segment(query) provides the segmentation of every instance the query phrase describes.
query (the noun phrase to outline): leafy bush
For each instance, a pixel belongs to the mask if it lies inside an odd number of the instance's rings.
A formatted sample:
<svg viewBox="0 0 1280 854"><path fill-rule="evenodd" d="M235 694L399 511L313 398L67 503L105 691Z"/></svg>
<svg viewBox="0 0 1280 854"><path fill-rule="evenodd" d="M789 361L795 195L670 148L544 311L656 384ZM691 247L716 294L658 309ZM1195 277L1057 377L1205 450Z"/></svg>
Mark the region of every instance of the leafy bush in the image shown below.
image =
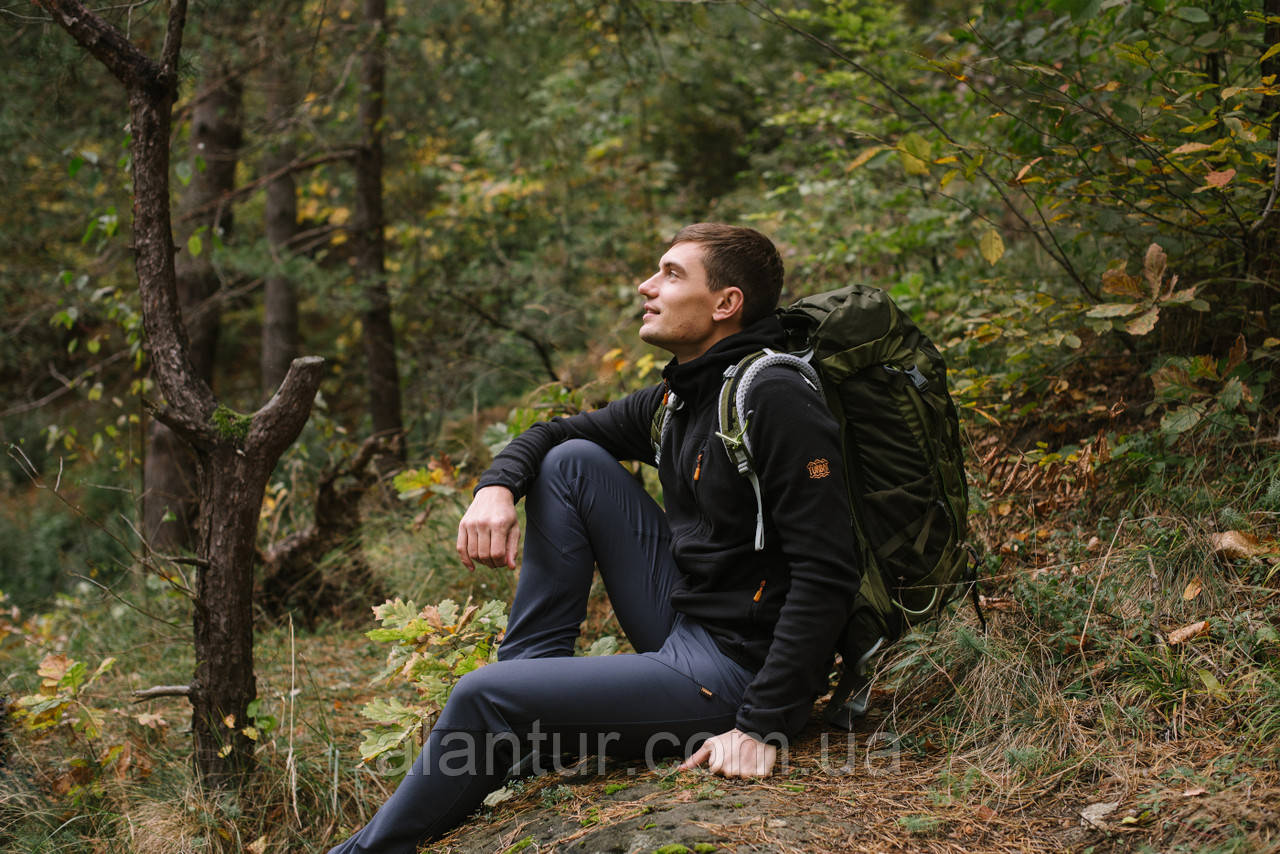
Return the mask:
<svg viewBox="0 0 1280 854"><path fill-rule="evenodd" d="M374 641L391 644L384 669L373 679L374 684L404 681L418 694L416 703L407 704L393 697L380 697L367 703L360 713L376 724L365 731L359 754L366 764L393 752L403 758L399 773L406 772L417 748L410 738L424 731L444 706L455 684L467 673L496 660L498 639L506 626L505 604L494 599L481 607L468 603L461 608L452 599L421 608L397 598L374 608L375 617L383 626L366 633Z"/></svg>

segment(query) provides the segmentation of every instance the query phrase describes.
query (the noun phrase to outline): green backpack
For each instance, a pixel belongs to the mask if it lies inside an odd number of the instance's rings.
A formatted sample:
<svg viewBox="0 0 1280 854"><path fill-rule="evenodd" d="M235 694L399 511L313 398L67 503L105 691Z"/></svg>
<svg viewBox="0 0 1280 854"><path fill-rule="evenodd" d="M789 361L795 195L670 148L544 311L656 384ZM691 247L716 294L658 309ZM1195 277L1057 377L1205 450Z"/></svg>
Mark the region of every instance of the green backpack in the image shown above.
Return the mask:
<svg viewBox="0 0 1280 854"><path fill-rule="evenodd" d="M763 351L750 355L726 371L719 402L720 438L739 472L751 482L757 499L756 550L764 548L763 502L746 433L746 400L755 377L769 365L791 365L821 392L841 427L845 478L864 575L850 617L837 646L844 668L826 713L827 722L852 729L854 719L865 714L869 699L871 667L878 656L913 625L933 618L967 583L977 605L973 584L977 558L966 544L968 499L957 413L947 389L945 362L934 345L881 289L856 285L802 299L778 313L787 335L787 352ZM669 411L660 406L654 420L654 445L659 448Z"/></svg>

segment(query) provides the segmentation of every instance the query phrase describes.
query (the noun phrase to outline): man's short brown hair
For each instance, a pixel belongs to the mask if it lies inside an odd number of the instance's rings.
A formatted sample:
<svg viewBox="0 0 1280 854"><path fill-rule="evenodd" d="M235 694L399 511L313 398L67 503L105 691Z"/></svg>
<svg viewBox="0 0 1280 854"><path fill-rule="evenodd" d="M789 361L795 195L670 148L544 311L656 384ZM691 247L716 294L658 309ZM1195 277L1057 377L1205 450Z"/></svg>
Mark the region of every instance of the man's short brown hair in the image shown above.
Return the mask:
<svg viewBox="0 0 1280 854"><path fill-rule="evenodd" d="M768 237L751 228L720 223L696 223L682 228L671 241L671 246L685 241L699 244L703 250L702 260L710 290L715 291L731 286L740 288L744 296L742 323L744 328L769 315L776 309L783 283L784 266L776 247Z"/></svg>

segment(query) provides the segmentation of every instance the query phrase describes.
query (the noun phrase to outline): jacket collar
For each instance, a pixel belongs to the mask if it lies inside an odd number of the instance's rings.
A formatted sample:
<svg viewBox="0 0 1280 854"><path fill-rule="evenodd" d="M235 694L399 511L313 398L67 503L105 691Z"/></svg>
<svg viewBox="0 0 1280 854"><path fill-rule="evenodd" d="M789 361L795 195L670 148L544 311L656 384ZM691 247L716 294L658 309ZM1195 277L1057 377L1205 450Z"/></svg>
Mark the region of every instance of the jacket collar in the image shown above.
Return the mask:
<svg viewBox="0 0 1280 854"><path fill-rule="evenodd" d="M754 323L745 329L719 341L701 356L684 364L672 359L663 370L663 377L679 398L688 401L697 401L708 395L718 395L725 370L746 356L767 347L777 349L783 346L784 336L782 327L776 316L771 315Z"/></svg>

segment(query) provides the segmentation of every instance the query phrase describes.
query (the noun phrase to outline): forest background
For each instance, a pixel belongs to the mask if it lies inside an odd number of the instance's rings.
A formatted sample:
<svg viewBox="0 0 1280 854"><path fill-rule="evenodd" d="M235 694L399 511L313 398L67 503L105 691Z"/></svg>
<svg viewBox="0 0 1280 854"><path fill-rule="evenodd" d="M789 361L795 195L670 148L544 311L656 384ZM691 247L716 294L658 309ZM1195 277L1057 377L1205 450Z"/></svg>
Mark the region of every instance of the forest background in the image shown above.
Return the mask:
<svg viewBox="0 0 1280 854"><path fill-rule="evenodd" d="M655 378L665 358L636 340L639 283L681 224L711 219L752 224L777 239L788 267L787 298L861 281L887 289L944 348L970 454L971 522L981 553L986 629L963 608L901 642L882 666L864 736L893 734L894 782L841 772L802 743L783 784L730 784L677 776L528 780L491 808L491 836L445 841L455 851L586 844L719 850L1106 848L1253 850L1276 844L1280 715L1278 269L1280 3L1274 0L992 2L502 2L498 0L136 3L79 14L72 3L2 4L4 110L0 122L0 438L8 451L0 491L0 638L7 712L0 749L0 843L15 850L326 850L377 808L454 677L489 657L501 610L448 605L508 597L508 571L462 572L451 550L457 518L492 452L534 420L591 407ZM625 644L599 595L584 631L583 653L604 654ZM704 812L656 827L652 813L690 802ZM697 823L711 804L758 815Z"/></svg>

